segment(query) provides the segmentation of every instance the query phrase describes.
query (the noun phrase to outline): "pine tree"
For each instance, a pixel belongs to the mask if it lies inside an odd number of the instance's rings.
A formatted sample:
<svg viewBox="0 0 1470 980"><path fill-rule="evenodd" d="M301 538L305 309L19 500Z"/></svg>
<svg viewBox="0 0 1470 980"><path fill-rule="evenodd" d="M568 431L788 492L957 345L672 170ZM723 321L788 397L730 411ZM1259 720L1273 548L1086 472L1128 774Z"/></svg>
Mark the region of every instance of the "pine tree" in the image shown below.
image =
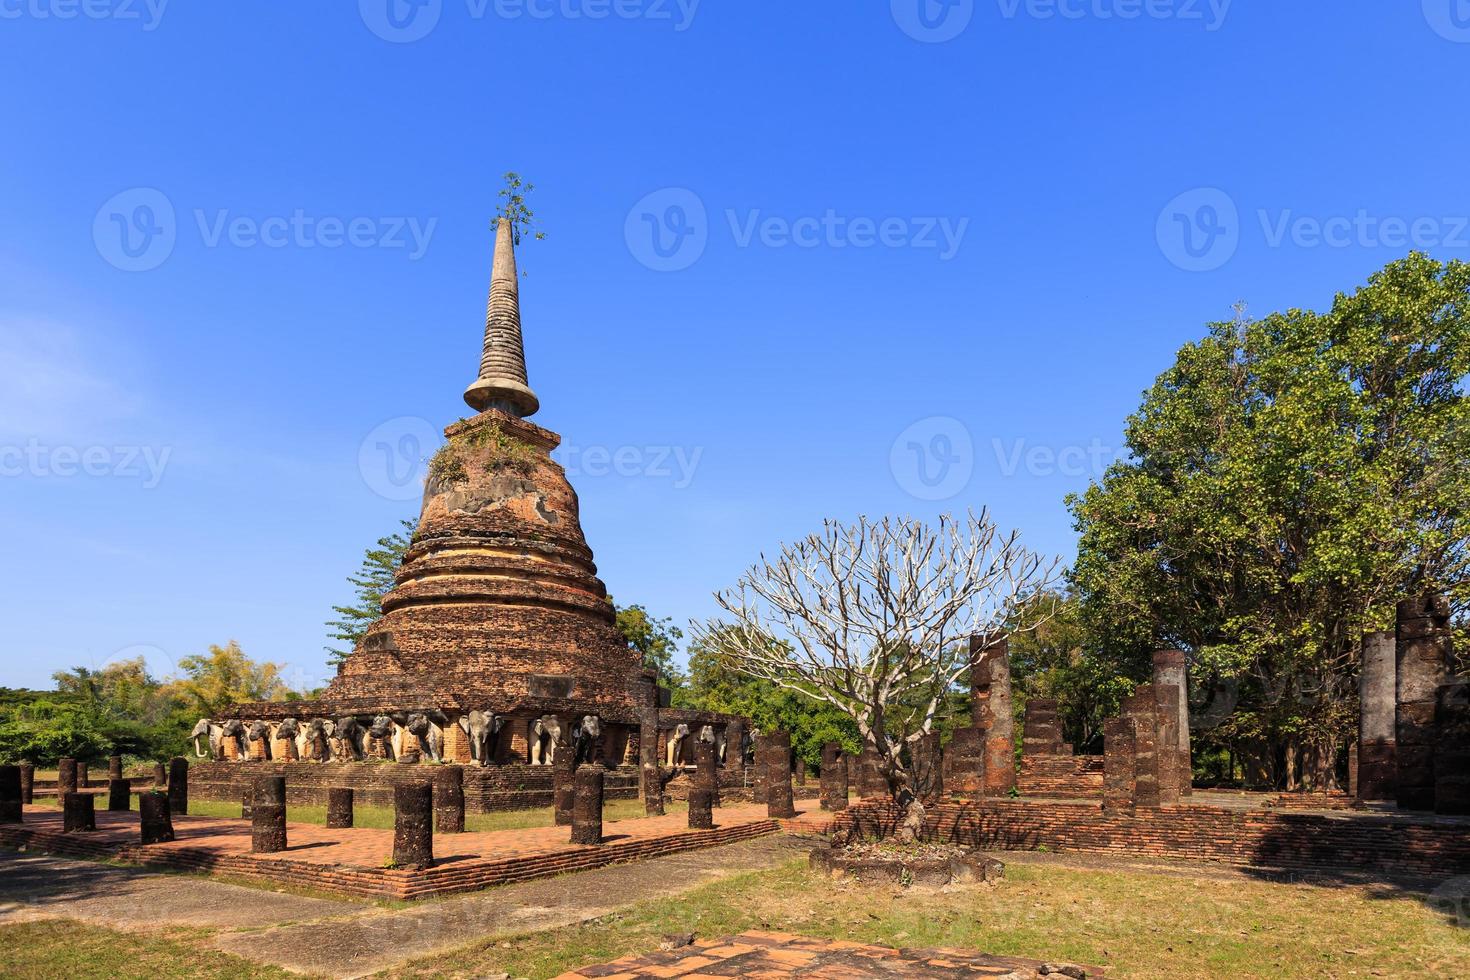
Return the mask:
<svg viewBox="0 0 1470 980"><path fill-rule="evenodd" d="M395 575L408 548L415 523L404 519L402 531L379 539L374 547L367 549L360 570L347 579L357 592L354 605L332 607L341 618L325 623L332 631L331 638L346 644L347 650L326 646L330 665L340 666L373 621L381 616L381 598L393 587Z"/></svg>

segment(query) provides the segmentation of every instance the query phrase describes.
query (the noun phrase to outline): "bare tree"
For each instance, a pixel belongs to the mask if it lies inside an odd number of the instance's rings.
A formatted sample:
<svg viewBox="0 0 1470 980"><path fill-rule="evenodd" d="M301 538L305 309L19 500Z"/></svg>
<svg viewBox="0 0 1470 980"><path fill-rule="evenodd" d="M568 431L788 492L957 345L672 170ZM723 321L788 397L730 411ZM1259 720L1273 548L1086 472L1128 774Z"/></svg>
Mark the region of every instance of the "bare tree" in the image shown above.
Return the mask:
<svg viewBox="0 0 1470 980"><path fill-rule="evenodd" d="M1021 600L1053 582L1059 564L1021 546L1015 531L1002 535L984 510L960 520L945 514L935 526L910 518L859 519L852 526L828 519L820 532L782 548L773 559L763 555L732 588L714 594L728 618L693 624L694 638L718 650L731 669L835 706L854 720L865 746L876 751L893 796L910 809L906 826L922 822L922 808L908 788L904 749L932 731L939 708L969 664L967 641L971 634L1035 628L1046 612L1033 608L1034 622L1020 622Z"/></svg>

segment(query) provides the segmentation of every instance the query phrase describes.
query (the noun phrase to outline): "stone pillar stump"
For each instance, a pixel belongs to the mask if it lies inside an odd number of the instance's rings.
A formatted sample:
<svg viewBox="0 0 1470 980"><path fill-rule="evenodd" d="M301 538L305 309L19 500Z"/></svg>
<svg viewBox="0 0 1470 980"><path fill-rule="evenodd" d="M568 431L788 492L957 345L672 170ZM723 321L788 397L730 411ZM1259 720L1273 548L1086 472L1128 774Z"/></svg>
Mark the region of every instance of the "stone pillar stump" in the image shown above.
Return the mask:
<svg viewBox="0 0 1470 980"><path fill-rule="evenodd" d="M573 822L573 811L575 795L575 783L572 757L569 752L558 751L552 767L553 779L554 824L558 826L570 826Z"/></svg>
<svg viewBox="0 0 1470 980"><path fill-rule="evenodd" d="M61 757L58 762L58 794L63 797L69 793L75 793L79 789L78 778L78 761L70 757Z"/></svg>
<svg viewBox="0 0 1470 980"><path fill-rule="evenodd" d="M78 790L83 789L88 787L90 783L89 768L89 763L82 760L77 760L76 765L76 777Z"/></svg>
<svg viewBox="0 0 1470 980"><path fill-rule="evenodd" d="M131 788L129 780L121 778L109 779L108 786L109 797L107 810L114 812L128 812L131 808Z"/></svg>
<svg viewBox="0 0 1470 980"><path fill-rule="evenodd" d="M140 795L140 813L141 843L145 845L172 842L175 838L171 820L171 814L168 795L161 792L151 791Z"/></svg>
<svg viewBox="0 0 1470 980"><path fill-rule="evenodd" d="M167 769L163 763L155 763L154 767L153 784L154 788L163 789L167 783Z"/></svg>
<svg viewBox="0 0 1470 980"><path fill-rule="evenodd" d="M1389 631L1367 633L1362 639L1359 687L1360 707L1356 798L1363 800L1391 800L1396 798L1397 769L1396 756L1396 684L1395 634Z"/></svg>
<svg viewBox="0 0 1470 980"><path fill-rule="evenodd" d="M109 781L123 778L123 770L122 757L119 755L113 755L109 757L108 770L108 777Z"/></svg>
<svg viewBox="0 0 1470 980"><path fill-rule="evenodd" d="M188 811L188 761L182 757L174 757L170 762L169 766L168 791L171 813L175 815L186 815Z"/></svg>
<svg viewBox="0 0 1470 980"><path fill-rule="evenodd" d="M23 815L21 768L15 765L2 765L0 769L0 823L22 823Z"/></svg>
<svg viewBox="0 0 1470 980"><path fill-rule="evenodd" d="M705 790L710 794L712 807L721 805L719 793L719 781L716 749L713 743L695 742L695 761L696 769L693 783L695 788Z"/></svg>
<svg viewBox="0 0 1470 980"><path fill-rule="evenodd" d="M395 785L394 792L395 823L392 861L397 867L416 869L429 867L433 861L432 830L432 784L427 781Z"/></svg>
<svg viewBox="0 0 1470 980"><path fill-rule="evenodd" d="M442 766L434 777L434 806L438 833L463 833L465 826L465 801L463 785L463 768L456 765Z"/></svg>
<svg viewBox="0 0 1470 980"><path fill-rule="evenodd" d="M571 838L571 842L577 844L600 844L602 840L604 773L599 766L585 766L576 771Z"/></svg>
<svg viewBox="0 0 1470 980"><path fill-rule="evenodd" d="M91 793L73 792L63 795L63 829L66 833L95 831L95 802Z"/></svg>
<svg viewBox="0 0 1470 980"><path fill-rule="evenodd" d="M20 779L21 799L22 804L29 804L33 803L34 779L35 766L29 763L23 763L18 766Z"/></svg>
<svg viewBox="0 0 1470 980"><path fill-rule="evenodd" d="M255 779L253 791L252 812L252 853L273 853L287 850L286 801L286 781L284 776L262 776Z"/></svg>
<svg viewBox="0 0 1470 980"><path fill-rule="evenodd" d="M833 812L844 810L848 807L848 773L844 754L840 744L836 742L829 742L824 744L822 752L822 761L820 773L821 808Z"/></svg>
<svg viewBox="0 0 1470 980"><path fill-rule="evenodd" d="M703 830L713 829L712 799L710 793L702 788L691 791L689 798L688 823L689 828Z"/></svg>
<svg viewBox="0 0 1470 980"><path fill-rule="evenodd" d="M345 829L353 827L354 817L354 790L349 787L331 787L328 791L326 826L332 829Z"/></svg>
<svg viewBox="0 0 1470 980"><path fill-rule="evenodd" d="M791 734L784 732L773 732L767 738L766 761L768 815L772 818L790 819L796 816L792 783L791 764Z"/></svg>

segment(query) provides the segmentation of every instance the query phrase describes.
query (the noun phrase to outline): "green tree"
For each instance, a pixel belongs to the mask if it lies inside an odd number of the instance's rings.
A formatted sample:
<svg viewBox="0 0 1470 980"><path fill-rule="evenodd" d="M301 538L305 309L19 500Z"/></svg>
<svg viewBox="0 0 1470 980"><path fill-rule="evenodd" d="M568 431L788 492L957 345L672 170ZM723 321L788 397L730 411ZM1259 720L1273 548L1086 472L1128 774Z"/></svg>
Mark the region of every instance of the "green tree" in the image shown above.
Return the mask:
<svg viewBox="0 0 1470 980"><path fill-rule="evenodd" d="M671 618L660 619L649 614L644 606L637 604L618 608L615 603L617 627L629 646L640 653L644 667L658 671L660 685L672 689L682 687L687 680L673 659L683 635L682 631L674 625Z"/></svg>
<svg viewBox="0 0 1470 980"><path fill-rule="evenodd" d="M1240 703L1214 734L1278 786L1331 785L1334 766L1355 725L1357 649L1363 631L1389 626L1396 599L1432 590L1447 592L1464 610L1470 498L1470 406L1463 386L1470 366L1470 265L1441 264L1417 252L1388 266L1352 295L1339 294L1326 314L1300 310L1214 324L1206 337L1181 349L1174 365L1157 379L1125 430L1131 458L1112 465L1100 483L1069 501L1081 539L1072 579L1088 629L1108 654L1125 663L1159 644L1188 650L1197 681L1237 681Z"/></svg>
<svg viewBox="0 0 1470 980"><path fill-rule="evenodd" d="M211 645L207 653L187 656L180 659L179 666L185 675L168 685L169 691L199 716L211 716L233 703L294 700L293 695L280 675L280 665L273 663L257 663L245 655L236 641L231 640L225 646Z"/></svg>
<svg viewBox="0 0 1470 980"><path fill-rule="evenodd" d="M518 173L511 171L504 174L505 186L499 192L500 203L497 208L496 217L509 219L512 228L514 245L520 246L524 234L531 232L535 240L543 240L546 236L544 232L532 230L537 223L534 213L526 203L526 198L534 189L534 184L523 182Z"/></svg>
<svg viewBox="0 0 1470 980"><path fill-rule="evenodd" d="M394 585L394 578L409 546L415 523L403 519L401 531L378 540L376 545L367 549L358 572L347 579L357 593L353 605L333 607L339 618L327 623L331 638L345 644L345 649L326 646L329 664L339 667L375 620L381 616L381 599Z"/></svg>

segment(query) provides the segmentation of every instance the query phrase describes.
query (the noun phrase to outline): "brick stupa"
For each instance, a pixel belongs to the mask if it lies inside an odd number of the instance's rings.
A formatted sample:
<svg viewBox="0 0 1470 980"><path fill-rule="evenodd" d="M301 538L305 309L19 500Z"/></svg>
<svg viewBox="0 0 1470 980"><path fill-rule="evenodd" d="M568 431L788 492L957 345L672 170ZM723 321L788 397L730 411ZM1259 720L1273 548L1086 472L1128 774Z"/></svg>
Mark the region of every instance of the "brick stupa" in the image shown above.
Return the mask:
<svg viewBox="0 0 1470 980"><path fill-rule="evenodd" d="M577 497L560 465L549 457L561 437L526 420L540 405L528 383L521 328L512 226L502 218L498 227L479 378L465 392L465 401L480 414L446 428L446 443L431 462L420 520L393 589L382 599L383 616L370 627L322 699L359 713L432 707L469 709L491 704L499 714L592 712L607 720L634 722L649 693L639 659L615 629L613 609L580 526Z"/></svg>

